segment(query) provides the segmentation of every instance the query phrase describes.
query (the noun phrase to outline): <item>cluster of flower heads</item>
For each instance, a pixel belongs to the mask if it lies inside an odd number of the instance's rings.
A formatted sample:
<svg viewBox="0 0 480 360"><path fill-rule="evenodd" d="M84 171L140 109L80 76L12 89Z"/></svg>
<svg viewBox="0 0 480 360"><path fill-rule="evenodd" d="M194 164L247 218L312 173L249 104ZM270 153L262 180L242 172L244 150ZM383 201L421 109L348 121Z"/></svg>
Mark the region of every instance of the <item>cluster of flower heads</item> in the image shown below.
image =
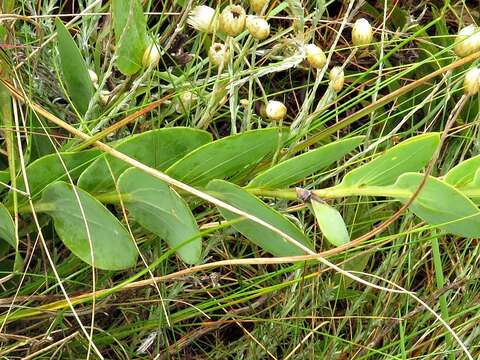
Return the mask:
<svg viewBox="0 0 480 360"><path fill-rule="evenodd" d="M246 28L252 37L258 40L265 40L270 34L270 25L262 16L268 5L268 0L250 0L250 7L257 15L247 15L245 9L240 5L227 5L219 15L213 8L203 5L195 7L188 16L188 24L198 31L210 34L220 32L233 37L242 33ZM473 24L459 31L453 49L457 56L464 57L480 51L480 31ZM371 24L366 19L360 18L354 23L351 34L352 44L357 48L369 46L373 40L373 32ZM208 57L211 64L220 70L232 59L228 46L219 42L214 42L208 52ZM311 68L322 69L327 65L327 58L323 50L318 46L312 43L303 46L306 61ZM266 105L262 107L261 114L273 121L280 121L284 119L287 113L287 107L280 101L270 100ZM480 85L480 68L474 68L466 73L464 85L465 94L469 96L479 93ZM329 75L329 87L336 93L340 92L344 85L344 73L342 65L331 68Z"/></svg>
<svg viewBox="0 0 480 360"><path fill-rule="evenodd" d="M195 30L211 34L212 33L221 32L232 37L236 36L243 32L246 27L251 36L258 40L265 40L270 34L270 26L264 18L258 15L247 15L244 8L239 5L227 5L219 15L215 10L209 6L201 5L194 8L190 13L187 21ZM212 44L209 50L209 59L212 65L223 68L230 59L230 54L228 49L224 44L216 42ZM256 13L261 14L268 1L264 0L251 0L251 7Z"/></svg>
<svg viewBox="0 0 480 360"><path fill-rule="evenodd" d="M230 36L237 36L246 28L251 36L258 40L265 40L270 34L270 25L262 16L268 5L268 0L250 0L250 8L258 15L247 15L244 8L239 5L227 5L219 15L212 7L203 5L195 7L190 13L187 21L189 25L198 31L210 34L220 32ZM354 25L352 31L352 43L358 47L367 46L373 41L373 32L370 23L365 19L358 19ZM230 61L231 55L228 47L224 43L216 42L211 45L208 54L209 60L212 65L222 69ZM321 70L327 63L327 58L323 50L315 44L305 44L304 51L306 60L310 67ZM284 104L279 101L271 100L263 109L262 113L271 120L280 121L286 117L287 109ZM330 81L329 86L336 92L340 92L344 84L344 73L342 67L333 67L330 72Z"/></svg>

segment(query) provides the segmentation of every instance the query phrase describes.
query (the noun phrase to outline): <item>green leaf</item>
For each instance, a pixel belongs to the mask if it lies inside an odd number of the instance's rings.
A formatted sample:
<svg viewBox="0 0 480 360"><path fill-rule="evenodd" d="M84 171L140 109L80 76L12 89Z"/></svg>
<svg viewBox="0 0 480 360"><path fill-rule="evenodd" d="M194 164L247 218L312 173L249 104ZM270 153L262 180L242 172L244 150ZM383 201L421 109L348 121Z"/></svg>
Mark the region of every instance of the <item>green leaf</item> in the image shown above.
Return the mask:
<svg viewBox="0 0 480 360"><path fill-rule="evenodd" d="M28 182L31 196L34 198L48 185L56 181L68 179L67 170L72 180L75 180L94 159L100 155L100 150L90 150L72 153L64 152L66 153L51 154L38 159L27 166L26 171L26 175ZM24 176L20 175L17 179L17 188L25 192ZM25 198L20 198L23 202L29 200ZM12 194L10 194L9 203L12 201Z"/></svg>
<svg viewBox="0 0 480 360"><path fill-rule="evenodd" d="M44 211L53 218L56 232L65 245L78 257L83 261L99 269L108 270L120 270L135 266L138 254L134 241L116 217L111 214L102 204L83 190L76 188L78 199L72 186L64 182L54 182L43 191L41 203L38 205L39 211ZM85 217L83 215L81 209L83 209ZM92 264L92 253L94 261Z"/></svg>
<svg viewBox="0 0 480 360"><path fill-rule="evenodd" d="M460 163L453 168L445 175L444 180L447 183L453 186L458 188L462 188L473 182L475 178L475 175L480 168L480 155L471 158Z"/></svg>
<svg viewBox="0 0 480 360"><path fill-rule="evenodd" d="M86 64L75 42L66 28L58 18L55 20L58 37L58 49L60 57L61 67L66 87L68 94L74 105L80 114L85 114L88 108L91 99L94 93L94 88L88 72Z"/></svg>
<svg viewBox="0 0 480 360"><path fill-rule="evenodd" d="M114 147L115 149L149 166L159 170L163 170L188 153L200 146L211 141L211 135L205 131L181 127L174 128L166 128L145 132L138 135L131 136ZM80 187L90 192L95 193L111 191L115 189L115 181L130 166L126 163L109 155L104 155L96 160L90 167L88 167L80 177L78 184Z"/></svg>
<svg viewBox="0 0 480 360"><path fill-rule="evenodd" d="M3 170L1 171L0 172L0 191L1 191L7 187L3 185L2 184L2 183L7 185L10 180L10 174L9 170Z"/></svg>
<svg viewBox="0 0 480 360"><path fill-rule="evenodd" d="M119 179L119 187L122 194L126 195L125 203L129 212L141 226L154 233L165 240L171 247L175 247L199 234L199 230L194 217L190 209L184 200L166 183L138 169L132 168L123 173ZM202 242L199 236L196 239L184 245L177 250L178 255L188 264L195 264L199 262L201 258Z"/></svg>
<svg viewBox="0 0 480 360"><path fill-rule="evenodd" d="M480 237L480 212L473 202L455 188L433 177L429 177L425 185L415 200L410 207L410 210L429 224L436 225L447 232L465 237L471 237L475 238ZM407 192L399 199L404 202L413 195L420 184L424 175L417 173L407 173L400 177L393 187Z"/></svg>
<svg viewBox="0 0 480 360"><path fill-rule="evenodd" d="M112 0L112 12L115 36L116 40L116 53L117 59L116 64L119 70L125 75L133 75L141 69L143 55L147 45L146 44L147 35L146 28L146 20L143 12L142 3L138 0Z"/></svg>
<svg viewBox="0 0 480 360"><path fill-rule="evenodd" d="M322 233L327 240L334 246L340 246L349 242L350 240L349 234L342 216L336 209L323 202L312 199L311 203L314 213L316 219Z"/></svg>
<svg viewBox="0 0 480 360"><path fill-rule="evenodd" d="M226 181L220 180L213 180L208 184L207 188L212 195L235 207L261 219L285 233L306 246L312 249L312 245L299 228L298 228L285 217L264 203L256 197L239 187ZM250 220L244 220L232 225L232 226L250 240L268 252L276 256L291 256L304 254L304 251L289 242L276 233ZM218 209L224 218L229 221L238 218L239 216L224 209L220 208Z"/></svg>
<svg viewBox="0 0 480 360"><path fill-rule="evenodd" d="M358 136L352 138L339 141L329 144L287 160L276 165L259 174L250 182L249 187L274 188L289 186L327 167L344 156L360 144L363 140L365 136Z"/></svg>
<svg viewBox="0 0 480 360"><path fill-rule="evenodd" d="M228 178L236 174L240 174L252 165L256 164L269 155L273 154L278 147L280 140L281 131L276 128L268 128L259 130L249 131L236 135L226 137L200 147L184 157L167 169L167 174L178 180L188 183L192 185L203 186L213 179L223 179Z"/></svg>
<svg viewBox="0 0 480 360"><path fill-rule="evenodd" d="M16 248L16 244L15 227L12 217L7 209L4 205L0 203L0 238L5 241L14 248Z"/></svg>
<svg viewBox="0 0 480 360"><path fill-rule="evenodd" d="M373 160L364 165L357 168L346 174L339 186L345 187L354 186L358 187L365 186L376 186L389 185L394 183L400 175L407 172L418 171L424 167L432 157L440 141L440 137L438 133L428 133L411 138L395 146Z"/></svg>

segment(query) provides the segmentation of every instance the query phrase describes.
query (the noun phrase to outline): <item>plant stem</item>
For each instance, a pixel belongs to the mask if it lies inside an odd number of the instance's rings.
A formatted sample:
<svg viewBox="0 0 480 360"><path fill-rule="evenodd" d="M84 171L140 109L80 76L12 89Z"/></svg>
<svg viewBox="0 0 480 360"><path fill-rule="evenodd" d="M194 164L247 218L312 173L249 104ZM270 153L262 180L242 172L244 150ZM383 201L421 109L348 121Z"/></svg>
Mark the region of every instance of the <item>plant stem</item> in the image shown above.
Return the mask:
<svg viewBox="0 0 480 360"><path fill-rule="evenodd" d="M338 198L352 196L382 196L398 198L407 198L412 194L407 190L399 189L387 186L375 186L353 187L334 186L329 188L314 190L311 193L318 197L326 199L331 198ZM293 200L298 199L298 197L295 189L273 189L251 188L246 188L247 191L254 195L261 196L279 198L289 200Z"/></svg>

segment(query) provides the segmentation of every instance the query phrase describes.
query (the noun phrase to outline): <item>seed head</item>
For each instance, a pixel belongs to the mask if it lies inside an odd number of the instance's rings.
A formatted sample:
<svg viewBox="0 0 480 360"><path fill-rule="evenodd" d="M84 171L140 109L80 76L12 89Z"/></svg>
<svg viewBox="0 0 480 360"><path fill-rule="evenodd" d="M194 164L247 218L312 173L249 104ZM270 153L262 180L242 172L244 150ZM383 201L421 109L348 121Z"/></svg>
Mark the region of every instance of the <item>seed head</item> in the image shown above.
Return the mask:
<svg viewBox="0 0 480 360"><path fill-rule="evenodd" d="M266 107L266 114L269 119L275 121L279 121L284 119L286 115L287 111L286 107L283 103L279 101L272 100L270 101L269 101Z"/></svg>
<svg viewBox="0 0 480 360"><path fill-rule="evenodd" d="M330 78L329 86L337 93L341 91L343 87L344 83L344 72L342 68L337 66L338 67L333 67L330 71L329 79Z"/></svg>
<svg viewBox="0 0 480 360"><path fill-rule="evenodd" d="M464 80L464 91L465 95L470 96L476 95L480 90L480 68L476 67L471 69L466 72Z"/></svg>
<svg viewBox="0 0 480 360"><path fill-rule="evenodd" d="M158 46L153 41L146 49L143 56L142 61L143 66L148 67L157 65L160 59L160 52Z"/></svg>
<svg viewBox="0 0 480 360"><path fill-rule="evenodd" d="M201 5L202 6L197 6L190 11L187 21L190 26L200 32L212 33L216 30L217 24L217 20L215 15L215 10L209 6Z"/></svg>
<svg viewBox="0 0 480 360"><path fill-rule="evenodd" d="M224 44L220 43L213 43L210 48L208 54L210 63L214 66L219 67L223 67L230 59L230 53L228 49Z"/></svg>
<svg viewBox="0 0 480 360"><path fill-rule="evenodd" d="M480 29L472 25L470 25L460 30L456 38L454 47L454 51L458 57L464 57L472 54L476 52L480 51Z"/></svg>
<svg viewBox="0 0 480 360"><path fill-rule="evenodd" d="M239 34L244 30L245 26L246 19L246 15L245 11L243 7L239 5L228 5L222 12L220 16L220 27L221 31L230 36L235 36Z"/></svg>
<svg viewBox="0 0 480 360"><path fill-rule="evenodd" d="M327 60L325 54L321 48L313 44L309 44L305 46L305 48L306 56L307 60L311 67L319 69L324 67L326 63Z"/></svg>
<svg viewBox="0 0 480 360"><path fill-rule="evenodd" d="M253 37L258 40L263 40L267 38L270 34L270 26L266 20L258 16L253 16L249 15L246 19L246 26L249 32L252 36Z"/></svg>
<svg viewBox="0 0 480 360"><path fill-rule="evenodd" d="M372 26L370 24L367 19L361 18L355 22L352 31L352 42L354 46L368 46L372 42L373 36Z"/></svg>

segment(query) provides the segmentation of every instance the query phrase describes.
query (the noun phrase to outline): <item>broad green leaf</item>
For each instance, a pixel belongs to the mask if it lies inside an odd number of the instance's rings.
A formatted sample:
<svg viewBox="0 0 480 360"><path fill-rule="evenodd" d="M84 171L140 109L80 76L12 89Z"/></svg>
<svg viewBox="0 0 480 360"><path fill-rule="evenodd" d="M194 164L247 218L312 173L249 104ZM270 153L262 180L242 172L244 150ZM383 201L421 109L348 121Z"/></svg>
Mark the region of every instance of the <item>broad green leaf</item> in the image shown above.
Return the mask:
<svg viewBox="0 0 480 360"><path fill-rule="evenodd" d="M323 202L312 199L311 203L317 222L324 237L334 246L340 246L349 242L350 240L349 234L342 216L336 209Z"/></svg>
<svg viewBox="0 0 480 360"><path fill-rule="evenodd" d="M255 130L242 133L237 135L229 136L205 145L197 149L178 161L166 170L167 174L178 180L194 185L205 186L211 179L224 179L241 173L252 165L257 163L267 156L273 154L278 147L282 131L277 128L269 128L267 129Z"/></svg>
<svg viewBox="0 0 480 360"><path fill-rule="evenodd" d="M241 188L231 183L221 180L213 180L208 184L207 188L212 195L235 207L261 219L285 233L306 246L312 248L311 244L299 228L298 228L285 217L264 203L259 199ZM289 242L279 235L271 230L250 220L242 220L232 226L251 241L270 253L276 256L291 256L304 254L304 251L295 245ZM239 218L239 216L225 209L219 208L220 213L228 221Z"/></svg>
<svg viewBox="0 0 480 360"><path fill-rule="evenodd" d="M211 135L204 131L181 127L174 128L166 128L145 132L138 135L131 136L114 147L115 149L149 166L159 170L164 170L176 161L195 149L200 146L211 141ZM111 191L115 189L115 181L130 166L126 163L109 155L104 155L99 158L89 167L84 172L80 177L78 185L82 188L90 192L95 193Z"/></svg>
<svg viewBox="0 0 480 360"><path fill-rule="evenodd" d="M58 35L58 49L60 57L61 67L66 87L68 94L74 105L80 114L84 114L88 108L90 100L94 93L94 88L88 72L88 70L84 60L75 42L66 28L61 21L57 18L55 22Z"/></svg>
<svg viewBox="0 0 480 360"><path fill-rule="evenodd" d="M146 32L146 21L140 0L112 0L112 12L115 36L116 40L116 53L117 59L116 64L119 70L125 75L133 75L141 69L142 65L142 59L146 46L147 33Z"/></svg>
<svg viewBox="0 0 480 360"><path fill-rule="evenodd" d="M116 217L111 214L101 203L83 190L76 188L78 199L72 186L64 182L55 182L47 187L43 192L41 201L39 205L39 211L44 211L53 218L56 232L65 245L78 257L83 261L99 269L108 270L120 270L135 266L138 254L134 241ZM92 264L92 253L94 261ZM84 217L81 209L83 209Z"/></svg>
<svg viewBox="0 0 480 360"><path fill-rule="evenodd" d="M27 166L26 170L26 174L30 191L30 195L34 198L47 186L51 183L61 180L68 180L67 171L71 179L76 180L78 177L93 160L100 155L100 150L90 150L73 153L68 152L48 155L36 160ZM19 175L17 179L17 188L25 192L24 175ZM28 200L20 195L18 197L24 201ZM9 202L11 202L12 195L10 193Z"/></svg>
<svg viewBox="0 0 480 360"><path fill-rule="evenodd" d="M407 172L418 171L424 167L432 157L439 143L440 138L438 133L429 133L411 138L395 146L373 160L364 165L357 168L346 174L339 186L345 187L352 186L358 187L365 186L374 186L389 185L394 183L400 175Z"/></svg>
<svg viewBox="0 0 480 360"><path fill-rule="evenodd" d="M460 163L453 168L445 175L444 180L447 183L455 187L460 188L464 187L475 180L475 175L480 168L480 155L476 156L471 158Z"/></svg>
<svg viewBox="0 0 480 360"><path fill-rule="evenodd" d="M277 188L291 185L325 168L341 158L360 144L364 139L363 135L335 142L292 158L278 164L257 175L250 183L248 187Z"/></svg>
<svg viewBox="0 0 480 360"><path fill-rule="evenodd" d="M425 185L415 200L410 207L410 210L429 224L436 225L447 232L465 237L480 237L480 212L473 202L454 187L433 177L429 177ZM417 173L408 173L401 176L393 186L394 188L406 191L405 195L399 198L403 202L407 201L413 194L420 184L424 175Z"/></svg>
<svg viewBox="0 0 480 360"><path fill-rule="evenodd" d="M0 203L0 239L5 241L14 248L16 248L15 226L12 217L7 209L4 205Z"/></svg>
<svg viewBox="0 0 480 360"><path fill-rule="evenodd" d="M154 233L165 240L171 247L175 247L198 234L199 230L194 217L190 209L184 200L166 183L138 169L132 168L123 173L119 179L119 186L121 193L126 195L125 204L129 212L141 226ZM202 247L201 238L199 237L194 240L184 245L177 250L178 255L188 264L194 264L200 261Z"/></svg>

